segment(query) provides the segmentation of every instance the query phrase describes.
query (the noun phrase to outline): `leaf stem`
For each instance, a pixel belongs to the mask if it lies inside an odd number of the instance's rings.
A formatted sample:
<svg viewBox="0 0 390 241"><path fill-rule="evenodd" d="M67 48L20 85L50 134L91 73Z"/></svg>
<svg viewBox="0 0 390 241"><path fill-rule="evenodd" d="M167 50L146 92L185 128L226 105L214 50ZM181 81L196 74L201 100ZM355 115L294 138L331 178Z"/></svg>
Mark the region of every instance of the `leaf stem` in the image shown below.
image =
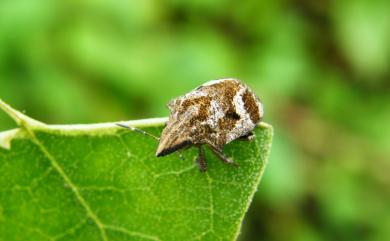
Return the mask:
<svg viewBox="0 0 390 241"><path fill-rule="evenodd" d="M21 127L25 125L28 125L32 127L41 127L45 126L45 124L29 117L18 111L14 109L9 105L6 103L1 99L0 100L0 109L1 109L7 114L15 121L17 125Z"/></svg>

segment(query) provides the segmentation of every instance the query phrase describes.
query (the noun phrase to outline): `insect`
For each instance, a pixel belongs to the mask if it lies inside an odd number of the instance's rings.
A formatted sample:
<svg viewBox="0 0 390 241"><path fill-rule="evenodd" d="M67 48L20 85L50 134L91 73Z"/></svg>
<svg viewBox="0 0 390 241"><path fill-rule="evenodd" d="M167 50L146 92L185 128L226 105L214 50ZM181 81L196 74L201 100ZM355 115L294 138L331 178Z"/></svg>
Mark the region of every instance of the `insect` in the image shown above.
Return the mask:
<svg viewBox="0 0 390 241"><path fill-rule="evenodd" d="M254 137L252 131L263 117L263 106L258 97L243 83L239 79L228 78L209 81L186 94L170 101L167 106L171 112L166 126L163 130L160 138L154 136L141 130L124 124L118 123L118 125L153 137L159 141L156 153L157 157L165 156L176 151L194 146L198 148L198 156L197 161L200 171L205 172L207 168L203 146L207 145L214 154L225 163L238 166L233 160L223 154L223 146L235 139L250 140Z"/></svg>

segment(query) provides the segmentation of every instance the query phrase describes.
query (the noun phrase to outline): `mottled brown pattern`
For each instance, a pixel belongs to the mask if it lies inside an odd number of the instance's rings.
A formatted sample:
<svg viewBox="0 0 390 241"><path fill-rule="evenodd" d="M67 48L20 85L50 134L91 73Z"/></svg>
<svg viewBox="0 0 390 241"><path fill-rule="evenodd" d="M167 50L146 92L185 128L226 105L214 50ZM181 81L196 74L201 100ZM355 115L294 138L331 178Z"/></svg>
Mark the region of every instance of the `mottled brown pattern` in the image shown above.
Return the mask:
<svg viewBox="0 0 390 241"><path fill-rule="evenodd" d="M181 105L181 110L178 112L181 114L185 112L190 106L199 106L199 113L197 117L196 117L198 121L203 121L207 119L208 117L208 111L210 107L211 98L207 96L203 96L195 98L191 99L185 99Z"/></svg>
<svg viewBox="0 0 390 241"><path fill-rule="evenodd" d="M218 126L219 132L227 132L233 128L240 117L236 112L235 107L233 101L234 97L237 93L240 88L240 83L233 80L228 80L209 86L204 87L207 88L212 88L212 90L215 94L215 97L219 99L219 102L225 112L225 118L218 120ZM227 133L223 133L220 137L221 139L225 139Z"/></svg>
<svg viewBox="0 0 390 241"><path fill-rule="evenodd" d="M218 127L220 131L220 136L218 141L217 139L218 145L225 144L226 142L226 138L227 134L235 125L238 120L233 118L223 118L218 121Z"/></svg>
<svg viewBox="0 0 390 241"><path fill-rule="evenodd" d="M234 107L233 100L240 87L240 84L232 80L226 80L228 81L221 82L211 86L218 94L219 98L221 99L221 103L227 105L228 108L230 112L233 111Z"/></svg>
<svg viewBox="0 0 390 241"><path fill-rule="evenodd" d="M219 119L218 123L218 127L220 131L229 131L234 128L234 127L236 123L240 118L238 114L236 112L234 108L234 105L231 105L225 114L225 118Z"/></svg>
<svg viewBox="0 0 390 241"><path fill-rule="evenodd" d="M197 135L193 137L193 141L196 145L197 144L203 141L208 138L209 138L212 133L215 133L215 130L210 127L210 126L206 124L206 125L199 126L198 130L197 131Z"/></svg>
<svg viewBox="0 0 390 241"><path fill-rule="evenodd" d="M245 109L249 114L251 119L253 123L257 123L260 119L259 108L256 103L257 101L252 93L247 89L244 94L242 98L243 98L244 105Z"/></svg>

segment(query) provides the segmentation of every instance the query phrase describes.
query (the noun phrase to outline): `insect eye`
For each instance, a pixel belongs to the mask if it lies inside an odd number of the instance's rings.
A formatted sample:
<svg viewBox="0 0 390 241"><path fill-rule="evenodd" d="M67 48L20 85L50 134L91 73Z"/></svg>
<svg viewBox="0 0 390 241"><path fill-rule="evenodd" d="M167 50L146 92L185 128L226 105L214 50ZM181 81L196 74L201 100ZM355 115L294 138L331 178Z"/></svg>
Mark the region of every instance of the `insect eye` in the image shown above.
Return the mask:
<svg viewBox="0 0 390 241"><path fill-rule="evenodd" d="M233 112L227 112L226 115L227 118L236 120L240 119L240 117L235 111Z"/></svg>

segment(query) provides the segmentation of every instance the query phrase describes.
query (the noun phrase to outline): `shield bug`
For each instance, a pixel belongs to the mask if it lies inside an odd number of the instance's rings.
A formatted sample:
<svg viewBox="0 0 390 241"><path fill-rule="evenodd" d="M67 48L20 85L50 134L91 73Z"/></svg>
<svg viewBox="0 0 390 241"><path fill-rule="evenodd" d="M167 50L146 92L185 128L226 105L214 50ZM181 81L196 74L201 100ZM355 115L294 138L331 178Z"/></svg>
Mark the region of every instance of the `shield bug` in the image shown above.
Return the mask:
<svg viewBox="0 0 390 241"><path fill-rule="evenodd" d="M200 86L188 93L172 100L168 104L171 113L160 138L154 136L136 128L123 124L118 123L118 125L151 136L159 141L156 153L157 157L164 156L179 150L194 146L198 148L198 155L197 162L200 170L204 172L207 168L203 146L207 145L214 154L227 164L237 165L234 161L224 155L222 150L224 145L234 140L239 139L250 140L254 137L252 131L263 117L263 106L258 97L243 83L237 79L228 78L210 81Z"/></svg>

